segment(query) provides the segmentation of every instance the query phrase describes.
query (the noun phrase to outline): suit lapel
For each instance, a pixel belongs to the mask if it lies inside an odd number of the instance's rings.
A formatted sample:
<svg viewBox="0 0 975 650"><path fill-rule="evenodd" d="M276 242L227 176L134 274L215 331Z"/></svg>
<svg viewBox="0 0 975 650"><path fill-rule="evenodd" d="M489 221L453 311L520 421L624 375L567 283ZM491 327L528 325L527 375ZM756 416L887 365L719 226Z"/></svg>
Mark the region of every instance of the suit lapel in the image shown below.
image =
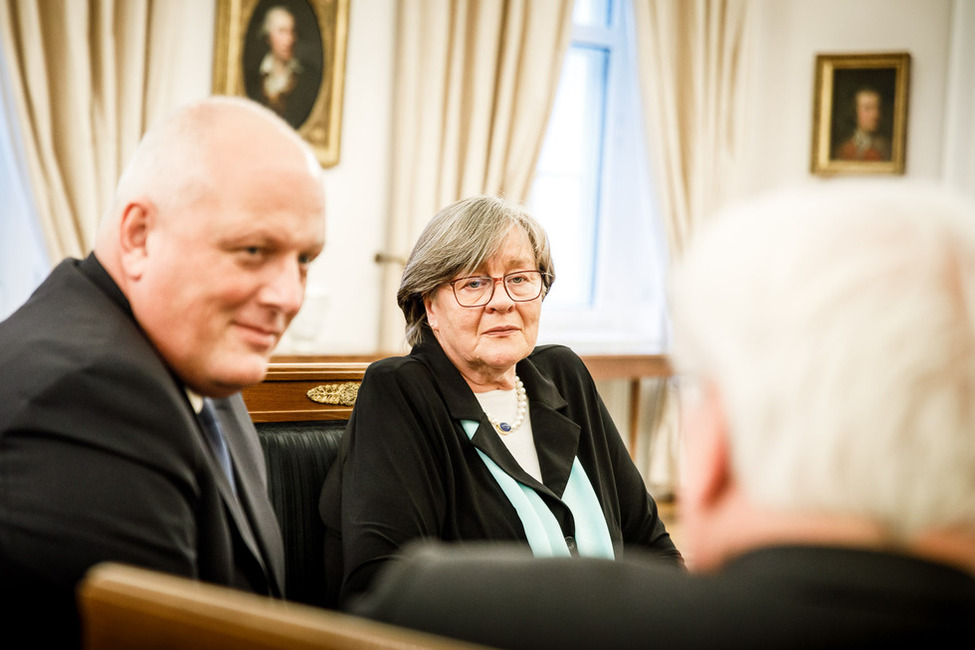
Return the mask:
<svg viewBox="0 0 975 650"><path fill-rule="evenodd" d="M529 486L540 492L552 494L548 488L526 472L517 462L490 423L482 416L478 421L479 426L471 440L472 445L481 451L487 456L507 474L521 483Z"/></svg>
<svg viewBox="0 0 975 650"><path fill-rule="evenodd" d="M274 595L283 596L284 588L283 544L277 521L266 494L267 481L260 444L247 411L239 394L226 399L213 400L238 480L236 495L213 452L198 417L188 399L183 384L153 350L144 372L153 373L156 367L165 374L156 377L159 385L173 401L184 405L186 419L181 423L187 427L198 426L200 444L205 447L220 494L243 541L265 573L270 590ZM138 328L127 299L92 252L84 261L77 263L79 272L117 305L134 326ZM73 263L64 261L56 272L60 275L70 269ZM163 375L171 380L169 384L162 380Z"/></svg>
<svg viewBox="0 0 975 650"><path fill-rule="evenodd" d="M255 431L239 395L230 398L214 400L219 421L226 440L237 478L236 495L214 459L213 461L220 492L245 544L266 572L272 591L283 596L283 544L277 520L266 494L267 482L266 469L262 462L263 456Z"/></svg>
<svg viewBox="0 0 975 650"><path fill-rule="evenodd" d="M581 429L579 425L564 416L543 402L531 403L532 432L542 475L547 487L561 499L564 492L577 454Z"/></svg>
<svg viewBox="0 0 975 650"><path fill-rule="evenodd" d="M540 483L521 468L484 414L477 400L459 372L450 361L431 334L411 353L427 364L451 415L457 421L468 420L479 421L479 426L470 442L484 453L511 477L541 493L550 495L560 499L565 490L578 449L581 427L563 415L567 403L551 380L539 372L530 357L518 363L517 372L528 392L532 430L544 484Z"/></svg>

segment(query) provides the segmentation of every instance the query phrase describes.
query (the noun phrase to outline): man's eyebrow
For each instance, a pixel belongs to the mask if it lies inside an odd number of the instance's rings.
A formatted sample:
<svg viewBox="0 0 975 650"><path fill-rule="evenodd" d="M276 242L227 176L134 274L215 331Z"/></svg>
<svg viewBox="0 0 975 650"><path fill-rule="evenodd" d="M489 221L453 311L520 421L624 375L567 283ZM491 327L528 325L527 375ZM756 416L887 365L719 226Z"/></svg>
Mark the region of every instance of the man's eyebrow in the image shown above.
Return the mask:
<svg viewBox="0 0 975 650"><path fill-rule="evenodd" d="M283 240L283 237L271 230L265 229L256 229L243 233L238 233L230 234L221 238L222 242L228 245L236 245L251 244L255 242L264 243L275 243Z"/></svg>

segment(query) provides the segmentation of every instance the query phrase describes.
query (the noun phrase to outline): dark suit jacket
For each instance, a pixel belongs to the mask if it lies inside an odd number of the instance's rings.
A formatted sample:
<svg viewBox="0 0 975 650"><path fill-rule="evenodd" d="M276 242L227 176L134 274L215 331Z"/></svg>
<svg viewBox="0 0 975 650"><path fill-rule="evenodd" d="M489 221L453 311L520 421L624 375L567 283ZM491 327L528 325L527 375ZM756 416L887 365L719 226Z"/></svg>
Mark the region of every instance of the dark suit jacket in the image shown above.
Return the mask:
<svg viewBox="0 0 975 650"><path fill-rule="evenodd" d="M256 432L240 396L214 401L235 467L239 498L234 497L228 480L219 468L184 389L136 325L125 297L93 256L83 262L68 259L59 265L21 308L0 325L0 593L8 608L0 608L5 634L16 624L43 614L45 626L33 629L29 640L37 646L37 634L70 629L74 615L74 587L87 569L101 560L119 561L279 597L283 592L283 547L277 522L266 493L266 473Z"/></svg>
<svg viewBox="0 0 975 650"><path fill-rule="evenodd" d="M511 548L454 548L426 546L413 550L379 574L377 587L360 601L353 612L374 619L501 648L521 649L664 648L823 648L970 647L975 636L975 578L949 567L898 555L846 548L808 547L773 547L745 553L711 576L682 573L649 558L629 557L615 562L592 559L538 559Z"/></svg>
<svg viewBox="0 0 975 650"><path fill-rule="evenodd" d="M332 605L368 588L374 572L406 543L422 537L454 541L502 540L528 542L518 514L476 452L479 448L513 478L535 489L554 514L571 545L576 530L572 514L562 499L574 458L578 457L592 484L617 552L625 546L655 550L677 564L682 561L636 468L581 359L565 346L541 346L516 366L529 397L531 423L544 483L539 483L521 468L491 425L466 382L429 331L409 356L384 359L371 364L364 376L343 442L340 461L328 476L320 505L327 530L325 558ZM479 427L470 440L459 421L479 421ZM334 591L344 581L341 598Z"/></svg>

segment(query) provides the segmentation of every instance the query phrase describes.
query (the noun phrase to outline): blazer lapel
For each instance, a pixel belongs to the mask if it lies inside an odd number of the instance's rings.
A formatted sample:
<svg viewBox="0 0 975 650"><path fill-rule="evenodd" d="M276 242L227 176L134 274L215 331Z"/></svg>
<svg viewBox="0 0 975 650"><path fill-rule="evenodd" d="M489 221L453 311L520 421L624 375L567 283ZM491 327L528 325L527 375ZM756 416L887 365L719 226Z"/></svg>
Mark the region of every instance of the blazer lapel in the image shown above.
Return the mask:
<svg viewBox="0 0 975 650"><path fill-rule="evenodd" d="M472 444L495 462L502 470L520 482L541 492L561 499L567 485L576 455L581 427L544 404L530 406L532 425L532 431L544 484L527 474L514 458L491 424L482 418L478 428L471 440Z"/></svg>
<svg viewBox="0 0 975 650"><path fill-rule="evenodd" d="M529 486L540 492L552 494L548 488L526 472L517 462L490 423L482 415L478 418L468 418L478 421L479 425L477 430L471 440L472 444L486 455L506 473L521 483Z"/></svg>
<svg viewBox="0 0 975 650"><path fill-rule="evenodd" d="M233 463L237 478L236 495L218 467L218 482L220 491L245 544L268 575L268 581L273 595L282 596L284 591L283 543L278 522L267 496L267 477L261 448L252 424L239 395L230 398L213 400Z"/></svg>
<svg viewBox="0 0 975 650"><path fill-rule="evenodd" d="M479 422L479 426L471 440L472 444L488 456L505 472L520 482L533 488L537 491L560 499L565 490L578 449L581 427L560 413L568 405L552 381L540 373L529 358L518 363L517 371L528 392L532 430L544 484L540 483L521 468L484 414L479 404L461 375L446 356L432 335L414 348L413 355L423 360L431 369L431 375L438 387L453 418L458 421L471 420Z"/></svg>
<svg viewBox="0 0 975 650"><path fill-rule="evenodd" d="M544 403L531 404L532 430L542 476L547 487L561 499L564 492L577 454L581 427Z"/></svg>

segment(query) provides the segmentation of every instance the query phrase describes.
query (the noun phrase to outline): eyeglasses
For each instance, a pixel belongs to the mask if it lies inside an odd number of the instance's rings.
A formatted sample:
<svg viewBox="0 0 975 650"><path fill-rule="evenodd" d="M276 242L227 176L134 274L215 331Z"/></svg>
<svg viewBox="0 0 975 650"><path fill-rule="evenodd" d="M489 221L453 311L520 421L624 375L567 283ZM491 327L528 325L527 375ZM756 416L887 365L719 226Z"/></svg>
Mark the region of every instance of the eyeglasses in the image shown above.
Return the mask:
<svg viewBox="0 0 975 650"><path fill-rule="evenodd" d="M456 279L450 282L456 300L461 307L477 307L486 305L492 300L497 282L502 282L508 296L515 302L527 302L537 299L541 294L544 287L543 274L536 270L523 270L509 273L500 278L496 278L488 276L473 276Z"/></svg>

